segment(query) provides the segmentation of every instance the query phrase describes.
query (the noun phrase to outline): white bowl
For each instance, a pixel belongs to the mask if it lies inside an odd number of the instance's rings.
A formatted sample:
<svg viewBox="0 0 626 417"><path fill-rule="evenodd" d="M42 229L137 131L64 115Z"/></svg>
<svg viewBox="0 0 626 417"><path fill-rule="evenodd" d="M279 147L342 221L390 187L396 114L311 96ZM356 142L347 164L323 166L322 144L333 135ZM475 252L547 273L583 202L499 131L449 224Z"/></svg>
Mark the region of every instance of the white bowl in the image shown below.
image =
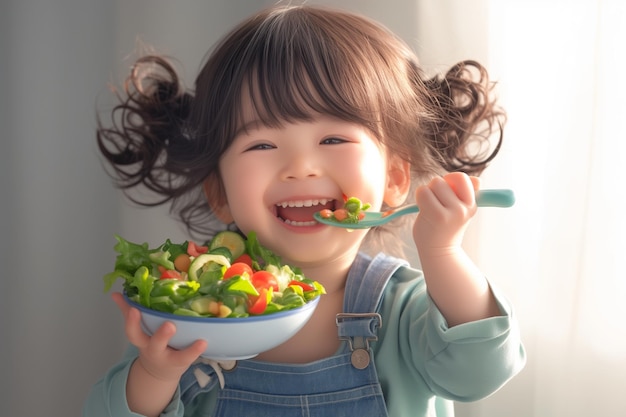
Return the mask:
<svg viewBox="0 0 626 417"><path fill-rule="evenodd" d="M283 343L289 339L299 331L310 318L319 301L319 296L299 308L258 316L252 316L244 318L207 318L191 317L171 314L149 309L127 299L127 302L141 312L143 327L149 334L153 334L161 324L167 321L174 323L177 331L168 344L175 349L183 349L199 339L207 340L207 348L201 356L219 361L248 359Z"/></svg>

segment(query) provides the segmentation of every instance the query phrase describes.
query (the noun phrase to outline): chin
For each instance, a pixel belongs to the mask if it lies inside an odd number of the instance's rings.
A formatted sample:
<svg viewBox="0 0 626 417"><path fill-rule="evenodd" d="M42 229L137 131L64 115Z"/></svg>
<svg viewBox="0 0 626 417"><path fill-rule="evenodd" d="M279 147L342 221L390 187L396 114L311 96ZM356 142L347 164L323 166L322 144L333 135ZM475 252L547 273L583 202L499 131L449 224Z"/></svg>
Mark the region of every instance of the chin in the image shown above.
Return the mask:
<svg viewBox="0 0 626 417"><path fill-rule="evenodd" d="M363 238L350 241L331 239L327 239L320 241L309 235L303 237L286 245L280 244L276 247L275 252L280 255L284 262L291 265L303 267L308 266L314 266L331 263L346 256L354 256L358 251Z"/></svg>
<svg viewBox="0 0 626 417"><path fill-rule="evenodd" d="M362 229L350 231L318 224L303 227L286 224L282 222L274 222L266 227L259 228L247 227L251 225L242 225L241 230L246 234L250 231L254 231L258 234L259 242L282 258L283 263L295 266L303 266L309 264L316 264L328 262L340 258L349 253L356 253L368 231Z"/></svg>

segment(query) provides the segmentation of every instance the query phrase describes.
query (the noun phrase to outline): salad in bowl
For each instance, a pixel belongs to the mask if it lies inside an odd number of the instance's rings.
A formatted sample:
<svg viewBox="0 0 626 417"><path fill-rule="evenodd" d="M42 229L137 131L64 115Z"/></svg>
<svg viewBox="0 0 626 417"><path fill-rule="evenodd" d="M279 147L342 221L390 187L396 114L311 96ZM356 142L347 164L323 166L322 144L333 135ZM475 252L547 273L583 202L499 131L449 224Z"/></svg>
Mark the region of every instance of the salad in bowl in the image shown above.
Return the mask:
<svg viewBox="0 0 626 417"><path fill-rule="evenodd" d="M203 356L218 360L248 358L283 343L296 333L308 321L325 289L321 284L304 276L299 268L283 264L278 256L260 244L254 232L245 237L233 231L222 231L204 246L190 241L175 243L169 240L151 249L147 243L139 244L128 241L117 235L114 249L118 253L113 271L104 276L104 290L109 291L118 280L122 279L124 295L129 303L141 312L144 329L151 334L165 321L174 322L177 330L169 345L180 350L199 339L207 340L207 349Z"/></svg>

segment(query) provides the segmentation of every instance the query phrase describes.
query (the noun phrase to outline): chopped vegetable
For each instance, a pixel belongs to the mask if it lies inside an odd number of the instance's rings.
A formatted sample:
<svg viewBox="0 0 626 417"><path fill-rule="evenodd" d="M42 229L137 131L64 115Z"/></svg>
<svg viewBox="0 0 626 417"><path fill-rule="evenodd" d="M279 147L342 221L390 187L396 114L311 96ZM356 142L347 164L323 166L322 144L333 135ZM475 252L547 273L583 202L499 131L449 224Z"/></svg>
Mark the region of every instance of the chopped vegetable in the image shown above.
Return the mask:
<svg viewBox="0 0 626 417"><path fill-rule="evenodd" d="M174 263L176 270L183 272L188 272L191 262L191 260L190 255L184 254L186 253L181 253L175 258Z"/></svg>
<svg viewBox="0 0 626 417"><path fill-rule="evenodd" d="M244 253L244 254L240 256L233 261L233 263L244 263L251 267L252 269L253 263L252 258L246 253Z"/></svg>
<svg viewBox="0 0 626 417"><path fill-rule="evenodd" d="M280 290L276 276L272 273L268 271L257 271L250 278L252 283L254 287L258 289L263 288L267 289L272 288L275 292Z"/></svg>
<svg viewBox="0 0 626 417"><path fill-rule="evenodd" d="M252 267L245 263L241 262L236 262L231 265L225 272L222 279L226 280L235 276L244 276L250 278L253 274Z"/></svg>
<svg viewBox="0 0 626 417"><path fill-rule="evenodd" d="M239 234L233 231L223 231L216 234L209 244L209 249L213 250L222 247L228 249L232 255L233 258L237 258L243 254L246 250L245 241L243 237Z"/></svg>
<svg viewBox="0 0 626 417"><path fill-rule="evenodd" d="M302 281L294 280L289 283L289 286L294 286L301 287L303 291L312 291L314 290L314 286L308 284Z"/></svg>
<svg viewBox="0 0 626 417"><path fill-rule="evenodd" d="M208 246L200 246L196 245L193 241L189 241L188 244L187 252L189 256L193 256L196 257L201 254L208 252L209 249Z"/></svg>
<svg viewBox="0 0 626 417"><path fill-rule="evenodd" d="M254 232L250 233L246 239L234 232L222 232L215 237L208 246L200 246L190 241L179 244L168 241L157 248L149 248L148 244L138 244L127 241L116 235L117 243L114 248L118 253L114 271L104 276L105 291L109 291L117 279L122 279L124 292L130 300L152 309L175 314L199 317L245 317L252 315L269 314L298 307L326 292L322 285L305 277L299 269L282 264L279 257L259 243ZM221 241L229 247L215 246Z"/></svg>
<svg viewBox="0 0 626 417"><path fill-rule="evenodd" d="M327 219L334 220L341 223L349 223L353 224L357 223L364 218L365 214L364 212L372 206L368 203L362 203L361 200L355 197L349 197L344 196L344 207L333 211L328 209L321 210L319 214L322 218Z"/></svg>
<svg viewBox="0 0 626 417"><path fill-rule="evenodd" d="M161 273L160 279L182 279L182 273L177 270L165 270L165 271Z"/></svg>
<svg viewBox="0 0 626 417"><path fill-rule="evenodd" d="M262 289L261 292L256 299L251 299L251 304L248 309L249 313L254 315L258 315L263 314L266 310L269 303L271 299L272 291L267 289Z"/></svg>
<svg viewBox="0 0 626 417"><path fill-rule="evenodd" d="M207 271L212 264L217 264L223 266L227 268L230 267L230 263L227 258L222 255L210 253L206 253L198 256L192 260L188 271L189 279L193 281L198 281L198 272L202 273Z"/></svg>

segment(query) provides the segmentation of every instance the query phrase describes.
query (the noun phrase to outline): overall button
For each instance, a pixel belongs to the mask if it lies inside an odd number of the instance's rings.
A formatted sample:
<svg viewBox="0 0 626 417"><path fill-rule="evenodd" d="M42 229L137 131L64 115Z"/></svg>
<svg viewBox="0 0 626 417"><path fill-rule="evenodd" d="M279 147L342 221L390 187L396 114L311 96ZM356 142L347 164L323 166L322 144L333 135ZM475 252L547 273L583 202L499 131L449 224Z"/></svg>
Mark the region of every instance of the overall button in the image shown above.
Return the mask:
<svg viewBox="0 0 626 417"><path fill-rule="evenodd" d="M351 355L351 362L354 367L358 369L365 369L369 365L370 361L370 356L367 350L363 349L355 349Z"/></svg>

